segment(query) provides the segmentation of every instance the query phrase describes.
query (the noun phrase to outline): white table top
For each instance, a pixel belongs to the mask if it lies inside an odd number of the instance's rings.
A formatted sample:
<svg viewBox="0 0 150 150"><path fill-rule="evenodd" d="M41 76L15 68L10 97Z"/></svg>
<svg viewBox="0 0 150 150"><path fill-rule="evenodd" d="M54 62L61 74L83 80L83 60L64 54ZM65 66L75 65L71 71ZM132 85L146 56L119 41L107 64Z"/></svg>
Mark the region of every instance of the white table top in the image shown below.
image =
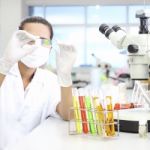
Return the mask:
<svg viewBox="0 0 150 150"><path fill-rule="evenodd" d="M120 133L118 137L106 139L107 138L101 138L97 136L83 135L69 135L68 132L68 122L53 118L50 118L47 120L35 129L32 133L28 135L20 142L15 146L10 148L13 150L62 150L111 150L150 150L150 136L149 134L147 138L140 138L138 134L124 133Z"/></svg>

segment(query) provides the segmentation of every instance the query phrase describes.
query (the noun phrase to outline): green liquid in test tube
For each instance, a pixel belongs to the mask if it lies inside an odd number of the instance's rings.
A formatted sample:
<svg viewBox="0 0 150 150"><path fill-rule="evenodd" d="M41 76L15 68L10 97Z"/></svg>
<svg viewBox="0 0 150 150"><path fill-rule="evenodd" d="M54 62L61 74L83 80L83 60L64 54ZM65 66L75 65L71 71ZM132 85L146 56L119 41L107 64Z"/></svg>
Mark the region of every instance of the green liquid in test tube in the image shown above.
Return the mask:
<svg viewBox="0 0 150 150"><path fill-rule="evenodd" d="M94 121L94 115L93 117L94 113L91 109L92 109L91 104L91 97L89 96L85 96L86 105L87 113L89 124L91 134L96 134L97 133L96 128Z"/></svg>

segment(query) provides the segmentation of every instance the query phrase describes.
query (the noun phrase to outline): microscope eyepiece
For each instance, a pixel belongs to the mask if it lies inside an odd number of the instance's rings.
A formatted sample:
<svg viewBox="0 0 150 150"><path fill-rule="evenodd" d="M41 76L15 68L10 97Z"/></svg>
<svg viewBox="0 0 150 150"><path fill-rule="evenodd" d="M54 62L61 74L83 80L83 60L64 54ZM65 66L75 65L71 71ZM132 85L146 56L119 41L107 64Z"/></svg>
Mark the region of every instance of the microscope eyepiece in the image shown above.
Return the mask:
<svg viewBox="0 0 150 150"><path fill-rule="evenodd" d="M116 32L119 30L123 30L117 25L115 25L111 28Z"/></svg>
<svg viewBox="0 0 150 150"><path fill-rule="evenodd" d="M113 31L114 33L114 30L110 28L110 29L107 30L105 34L106 37L109 38L109 36Z"/></svg>
<svg viewBox="0 0 150 150"><path fill-rule="evenodd" d="M110 27L106 24L101 24L99 28L99 31L103 34L108 38L111 33L114 32L113 29L109 28Z"/></svg>
<svg viewBox="0 0 150 150"><path fill-rule="evenodd" d="M126 34L120 27L115 25L113 28L108 26L107 24L101 24L99 28L99 31L103 34L104 34L106 38L108 38L116 47L121 49L122 47L122 42L126 35Z"/></svg>
<svg viewBox="0 0 150 150"><path fill-rule="evenodd" d="M105 34L106 30L110 27L106 24L101 24L99 28L99 31L103 34Z"/></svg>

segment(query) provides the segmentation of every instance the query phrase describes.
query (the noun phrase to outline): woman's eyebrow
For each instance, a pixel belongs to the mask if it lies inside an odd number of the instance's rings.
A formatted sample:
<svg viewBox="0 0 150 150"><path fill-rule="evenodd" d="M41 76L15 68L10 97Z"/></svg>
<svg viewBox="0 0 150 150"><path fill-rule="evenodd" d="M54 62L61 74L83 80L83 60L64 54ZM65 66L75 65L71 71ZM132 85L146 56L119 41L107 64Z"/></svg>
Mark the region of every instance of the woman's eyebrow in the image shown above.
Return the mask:
<svg viewBox="0 0 150 150"><path fill-rule="evenodd" d="M48 38L41 37L39 38L42 39L46 39ZM48 40L49 40L50 39L48 39Z"/></svg>

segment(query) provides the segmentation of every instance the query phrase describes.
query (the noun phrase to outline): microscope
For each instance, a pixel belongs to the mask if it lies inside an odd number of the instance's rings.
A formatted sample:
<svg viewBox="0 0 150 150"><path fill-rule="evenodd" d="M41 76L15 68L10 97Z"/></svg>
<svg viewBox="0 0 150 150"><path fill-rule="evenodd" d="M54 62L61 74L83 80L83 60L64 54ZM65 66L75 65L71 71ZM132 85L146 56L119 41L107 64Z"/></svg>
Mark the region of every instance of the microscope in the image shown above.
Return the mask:
<svg viewBox="0 0 150 150"><path fill-rule="evenodd" d="M139 18L140 20L139 32L138 33L130 34L132 33L127 33L117 25L114 25L114 26L110 28L107 24L101 24L99 28L99 31L103 34L110 40L113 45L119 49L125 49L127 50L129 69L131 79L136 80L138 84L138 82L141 82L137 80L148 80L150 76L150 47L150 33L148 29L148 20L150 17L150 10L138 10L136 13L136 18ZM144 119L148 124L148 130L150 133L150 111L145 110L145 109L141 111L134 109L130 110L125 110L122 112L120 112L120 121L121 127L120 129L121 131L138 133L139 125L140 121ZM150 100L149 95L146 94L147 90L146 92L143 91L144 94L142 96L136 93L135 94L136 96L140 98L145 99L145 101L149 106L150 108ZM143 93L141 89L140 94ZM136 100L138 99L134 98L136 102ZM136 89L135 90L139 89L139 87Z"/></svg>
<svg viewBox="0 0 150 150"><path fill-rule="evenodd" d="M140 10L136 12L136 18L139 18L140 20L139 33L132 34L128 33L127 33L117 25L115 25L111 28L106 24L101 24L99 28L99 31L103 34L111 41L113 45L119 49L127 49L128 56L128 60L129 68L131 79L140 80L145 80L149 79L149 74L150 54L150 35L148 29L148 20L150 17L150 11L148 10Z"/></svg>

